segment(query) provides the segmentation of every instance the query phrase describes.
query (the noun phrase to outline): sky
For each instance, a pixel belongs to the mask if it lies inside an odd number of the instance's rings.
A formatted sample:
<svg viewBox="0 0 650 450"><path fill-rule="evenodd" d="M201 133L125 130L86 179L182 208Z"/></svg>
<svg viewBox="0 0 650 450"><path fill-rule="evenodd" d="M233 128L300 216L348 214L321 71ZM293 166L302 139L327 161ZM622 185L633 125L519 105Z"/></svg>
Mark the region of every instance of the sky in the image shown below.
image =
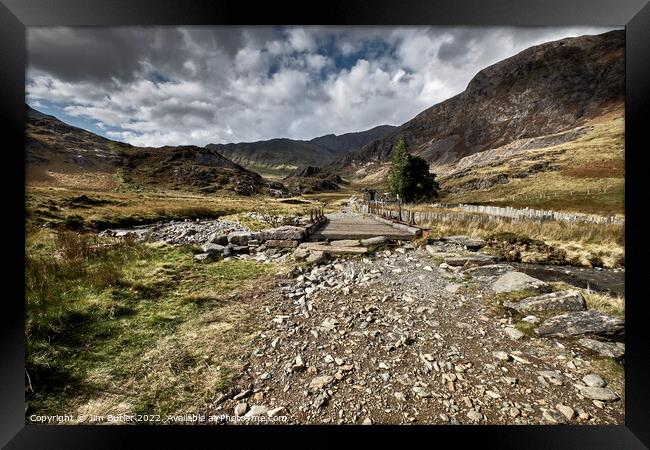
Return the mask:
<svg viewBox="0 0 650 450"><path fill-rule="evenodd" d="M28 61L26 77L26 100L29 105L66 122L109 138L139 146L190 145L204 146L210 143L249 142L281 137L308 139L323 135L362 131L382 124L401 125L425 109L463 91L477 71L534 45L567 37L602 33L615 28L578 27L564 28L534 27L527 28L431 27L258 27L211 26L206 27L31 27L27 31Z"/></svg>

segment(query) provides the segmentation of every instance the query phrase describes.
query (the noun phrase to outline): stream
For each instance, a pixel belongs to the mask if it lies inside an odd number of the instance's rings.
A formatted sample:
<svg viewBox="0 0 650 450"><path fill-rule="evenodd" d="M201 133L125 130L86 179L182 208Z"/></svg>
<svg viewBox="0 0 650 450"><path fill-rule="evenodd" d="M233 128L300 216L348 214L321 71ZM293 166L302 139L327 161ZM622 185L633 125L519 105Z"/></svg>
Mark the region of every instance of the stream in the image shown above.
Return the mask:
<svg viewBox="0 0 650 450"><path fill-rule="evenodd" d="M549 282L558 281L562 281L580 288L588 288L594 291L608 293L617 296L625 296L625 269L607 269L552 265L548 265L525 263L507 263L512 265L521 271L533 277Z"/></svg>

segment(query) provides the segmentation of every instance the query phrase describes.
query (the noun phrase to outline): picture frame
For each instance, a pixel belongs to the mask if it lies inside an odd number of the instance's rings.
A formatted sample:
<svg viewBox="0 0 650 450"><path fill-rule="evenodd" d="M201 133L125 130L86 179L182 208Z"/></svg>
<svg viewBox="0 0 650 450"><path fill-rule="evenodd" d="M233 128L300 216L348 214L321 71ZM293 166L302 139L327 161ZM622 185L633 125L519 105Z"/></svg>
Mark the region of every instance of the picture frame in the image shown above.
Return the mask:
<svg viewBox="0 0 650 450"><path fill-rule="evenodd" d="M648 141L645 136L650 98L650 63L648 53L650 38L650 7L645 0L573 0L569 1L499 0L481 3L477 0L415 1L332 1L320 4L263 3L254 7L242 2L195 0L187 1L141 0L120 1L88 0L2 0L0 7L0 44L3 63L0 92L3 122L7 127L3 146L5 151L5 202L12 205L4 241L13 244L7 256L7 280L12 285L11 294L6 291L0 342L2 346L0 443L8 448L100 448L131 447L139 439L149 445L182 445L190 438L200 437L213 442L225 433L246 441L252 434L289 433L297 442L316 439L313 433L322 434L325 440L347 438L350 431L362 432L364 439L387 434L401 440L406 433L422 433L422 438L435 445L441 438L456 443L469 441L490 448L553 448L628 449L650 447L650 386L648 382L650 347L648 343L647 306L643 298L646 261L643 243L643 153ZM32 26L183 25L266 24L311 25L461 25L502 26L626 25L625 173L626 233L626 301L625 426L427 426L407 427L388 426L334 429L327 427L257 427L232 430L238 427L155 427L26 425L24 415L24 309L24 224L18 216L24 211L24 120L26 55L25 28Z"/></svg>

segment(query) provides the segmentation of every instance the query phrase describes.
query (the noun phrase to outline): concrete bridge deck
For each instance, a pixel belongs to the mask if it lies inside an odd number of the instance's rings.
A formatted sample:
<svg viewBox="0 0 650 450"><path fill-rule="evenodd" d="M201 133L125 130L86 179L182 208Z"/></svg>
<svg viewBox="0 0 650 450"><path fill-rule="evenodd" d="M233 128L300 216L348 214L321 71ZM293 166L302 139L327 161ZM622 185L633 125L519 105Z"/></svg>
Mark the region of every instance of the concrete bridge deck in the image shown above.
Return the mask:
<svg viewBox="0 0 650 450"><path fill-rule="evenodd" d="M406 229L399 228L378 220L367 214L347 213L327 214L328 222L313 234L310 240L319 240L364 239L379 236L385 236L389 239L394 240L411 240L418 236L416 232Z"/></svg>

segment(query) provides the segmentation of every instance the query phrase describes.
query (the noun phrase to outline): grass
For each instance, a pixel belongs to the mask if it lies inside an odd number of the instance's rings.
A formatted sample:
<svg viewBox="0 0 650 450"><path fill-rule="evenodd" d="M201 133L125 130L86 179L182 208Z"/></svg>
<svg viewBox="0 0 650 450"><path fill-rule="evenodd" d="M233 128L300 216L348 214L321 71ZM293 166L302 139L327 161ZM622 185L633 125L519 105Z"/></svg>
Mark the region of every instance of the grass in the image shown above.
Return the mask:
<svg viewBox="0 0 650 450"><path fill-rule="evenodd" d="M263 211L276 214L305 214L314 206L310 204L296 204L282 203L282 199L261 197L246 197L225 193L213 195L167 190L141 192L123 191L94 191L34 186L28 186L26 196L26 220L28 224L58 227L67 226L72 220L75 227L79 224L87 228L98 230L114 227L129 226L156 222L162 220L175 220L205 218L215 218L247 211ZM85 195L90 201L75 202L81 195Z"/></svg>
<svg viewBox="0 0 650 450"><path fill-rule="evenodd" d="M485 222L478 222L457 220L452 222L441 222L426 224L431 230L430 235L434 238L450 235L463 234L487 239L495 235L504 235L508 234L517 236L524 240L538 240L555 249L565 252L567 262L574 265L587 266L599 265L609 268L622 265L624 254L625 230L623 225L610 224L606 225L581 223L555 222L536 223L532 222L509 222L496 220ZM526 255L522 255L522 260L526 260ZM536 256L531 253L531 258Z"/></svg>
<svg viewBox="0 0 650 450"><path fill-rule="evenodd" d="M252 298L252 288L272 279L277 270L275 265L236 260L207 264L195 263L191 248L101 240L91 236L69 231L55 232L31 229L27 239L26 304L27 371L31 386L26 395L27 414L107 414L128 413L173 414L194 411L226 388L241 365L240 357L249 347L256 333L255 311L249 304L237 297Z"/></svg>

